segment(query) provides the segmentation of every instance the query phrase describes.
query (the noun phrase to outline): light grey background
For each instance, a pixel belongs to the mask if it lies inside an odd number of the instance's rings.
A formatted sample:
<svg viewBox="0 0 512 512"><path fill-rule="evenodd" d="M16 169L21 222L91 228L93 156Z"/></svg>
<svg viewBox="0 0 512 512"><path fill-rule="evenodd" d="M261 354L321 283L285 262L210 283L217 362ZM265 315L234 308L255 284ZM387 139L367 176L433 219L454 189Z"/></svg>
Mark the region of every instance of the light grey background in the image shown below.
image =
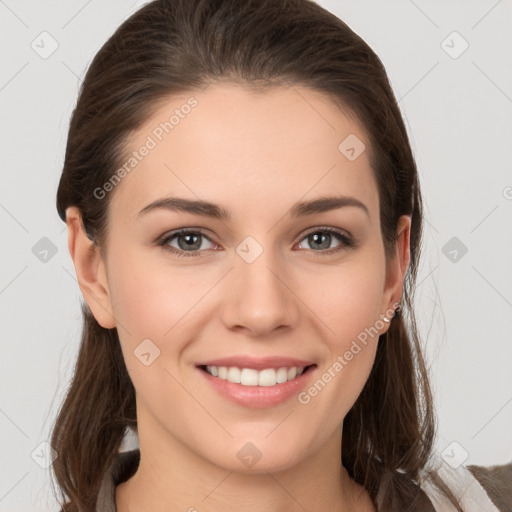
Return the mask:
<svg viewBox="0 0 512 512"><path fill-rule="evenodd" d="M426 224L423 259L418 277L418 317L431 370L439 421L438 453L464 463L489 465L509 462L512 458L512 272L511 268L512 238L512 68L510 59L512 7L510 0L474 1L323 1L318 2L339 16L377 52L386 67L406 122L420 172L426 207ZM49 470L39 466L49 459L41 444L48 439L50 428L73 369L81 329L80 292L67 246L67 232L55 209L55 194L62 166L69 118L77 96L79 82L93 56L120 23L144 3L115 0L18 1L0 0L0 51L1 161L0 218L2 233L0 287L1 327L0 394L0 511L56 510L50 487ZM44 236L55 246L56 254L41 252ZM50 51L53 38L59 46L47 59L39 55Z"/></svg>

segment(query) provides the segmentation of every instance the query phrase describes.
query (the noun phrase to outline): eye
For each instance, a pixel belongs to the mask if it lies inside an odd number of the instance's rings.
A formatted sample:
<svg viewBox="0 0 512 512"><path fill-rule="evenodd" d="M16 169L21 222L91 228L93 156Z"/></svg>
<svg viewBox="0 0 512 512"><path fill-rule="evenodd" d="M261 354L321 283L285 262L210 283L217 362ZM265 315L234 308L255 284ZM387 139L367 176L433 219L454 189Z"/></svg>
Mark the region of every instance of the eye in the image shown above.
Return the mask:
<svg viewBox="0 0 512 512"><path fill-rule="evenodd" d="M208 249L204 247L202 242L206 240L214 245L210 238L200 231L195 231L188 229L183 229L172 233L157 242L158 246L177 255L178 257L187 256L199 256L201 252ZM307 240L311 247L321 249L320 251L314 250L319 255L328 255L355 246L355 242L344 232L340 230L332 228L316 228L307 235L300 241ZM342 242L333 248L330 248L333 239ZM178 247L170 245L173 241L177 242Z"/></svg>
<svg viewBox="0 0 512 512"><path fill-rule="evenodd" d="M319 255L325 255L334 253L350 247L356 246L355 245L354 241L344 232L340 230L331 228L317 228L305 236L301 241L306 240L310 247L321 249L321 251L312 251L320 253ZM341 243L333 248L330 248L333 238Z"/></svg>
<svg viewBox="0 0 512 512"><path fill-rule="evenodd" d="M176 254L178 257L185 256L197 256L201 249L205 250L202 241L205 240L211 241L206 235L198 231L186 230L179 230L179 231L172 233L156 244L164 248L164 249ZM169 243L175 239L177 240L178 247L174 247Z"/></svg>

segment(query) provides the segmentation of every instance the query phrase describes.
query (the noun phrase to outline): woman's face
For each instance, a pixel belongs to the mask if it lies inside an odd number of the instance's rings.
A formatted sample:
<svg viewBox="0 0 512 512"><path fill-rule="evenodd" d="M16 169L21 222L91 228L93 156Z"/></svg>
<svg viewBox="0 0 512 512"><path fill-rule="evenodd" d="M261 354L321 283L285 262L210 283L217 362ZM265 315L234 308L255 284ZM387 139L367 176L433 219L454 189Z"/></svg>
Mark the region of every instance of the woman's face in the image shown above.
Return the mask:
<svg viewBox="0 0 512 512"><path fill-rule="evenodd" d="M380 229L378 192L369 163L369 142L359 122L347 117L323 94L302 87L280 87L256 94L232 84L211 84L206 90L169 98L129 140L129 154L120 182L97 191L98 198L110 194L105 290L88 303L103 327L117 327L128 372L136 389L140 447L178 445L217 465L238 471L284 469L306 459L328 443L338 447L343 419L360 393L372 367L379 337L389 325L381 320L400 297L404 269L399 263L386 265ZM200 366L228 357L234 360L220 363L249 371L228 370L229 379L240 377L248 384L236 384L208 374ZM215 204L190 211L163 206L147 208L149 204L171 198ZM274 379L294 376L291 367L313 365L298 378L272 385ZM313 201L329 197L346 198L331 208ZM255 373L258 363L277 372ZM193 232L171 237L177 229Z"/></svg>

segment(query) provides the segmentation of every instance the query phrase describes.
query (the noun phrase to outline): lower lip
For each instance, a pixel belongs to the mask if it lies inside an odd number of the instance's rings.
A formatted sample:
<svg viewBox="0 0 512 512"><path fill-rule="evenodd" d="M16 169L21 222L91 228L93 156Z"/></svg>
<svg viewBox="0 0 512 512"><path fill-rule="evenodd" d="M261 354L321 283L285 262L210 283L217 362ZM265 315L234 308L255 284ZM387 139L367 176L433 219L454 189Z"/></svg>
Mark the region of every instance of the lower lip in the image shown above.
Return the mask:
<svg viewBox="0 0 512 512"><path fill-rule="evenodd" d="M231 382L215 377L198 367L195 368L218 393L236 403L243 406L253 408L264 408L274 406L283 403L301 391L305 387L306 383L315 371L317 366L310 367L298 377L284 383L277 384L273 386L248 386Z"/></svg>

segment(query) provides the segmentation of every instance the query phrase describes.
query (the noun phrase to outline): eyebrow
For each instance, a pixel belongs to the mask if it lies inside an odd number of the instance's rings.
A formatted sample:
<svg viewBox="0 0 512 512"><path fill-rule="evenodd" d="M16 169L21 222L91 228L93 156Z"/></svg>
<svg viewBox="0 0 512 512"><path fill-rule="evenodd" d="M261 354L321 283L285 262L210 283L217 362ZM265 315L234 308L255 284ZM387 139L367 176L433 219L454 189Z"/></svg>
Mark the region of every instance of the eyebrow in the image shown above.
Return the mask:
<svg viewBox="0 0 512 512"><path fill-rule="evenodd" d="M199 200L192 200L183 198L171 197L166 197L157 200L147 205L137 214L137 218L144 216L153 211L163 209L173 211L180 211L202 216L210 217L216 219L229 221L231 218L229 211L220 206L210 202ZM369 218L369 211L366 205L354 197L348 196L327 196L308 201L300 202L296 202L287 213L294 218L325 212L345 207L356 207L364 211Z"/></svg>

